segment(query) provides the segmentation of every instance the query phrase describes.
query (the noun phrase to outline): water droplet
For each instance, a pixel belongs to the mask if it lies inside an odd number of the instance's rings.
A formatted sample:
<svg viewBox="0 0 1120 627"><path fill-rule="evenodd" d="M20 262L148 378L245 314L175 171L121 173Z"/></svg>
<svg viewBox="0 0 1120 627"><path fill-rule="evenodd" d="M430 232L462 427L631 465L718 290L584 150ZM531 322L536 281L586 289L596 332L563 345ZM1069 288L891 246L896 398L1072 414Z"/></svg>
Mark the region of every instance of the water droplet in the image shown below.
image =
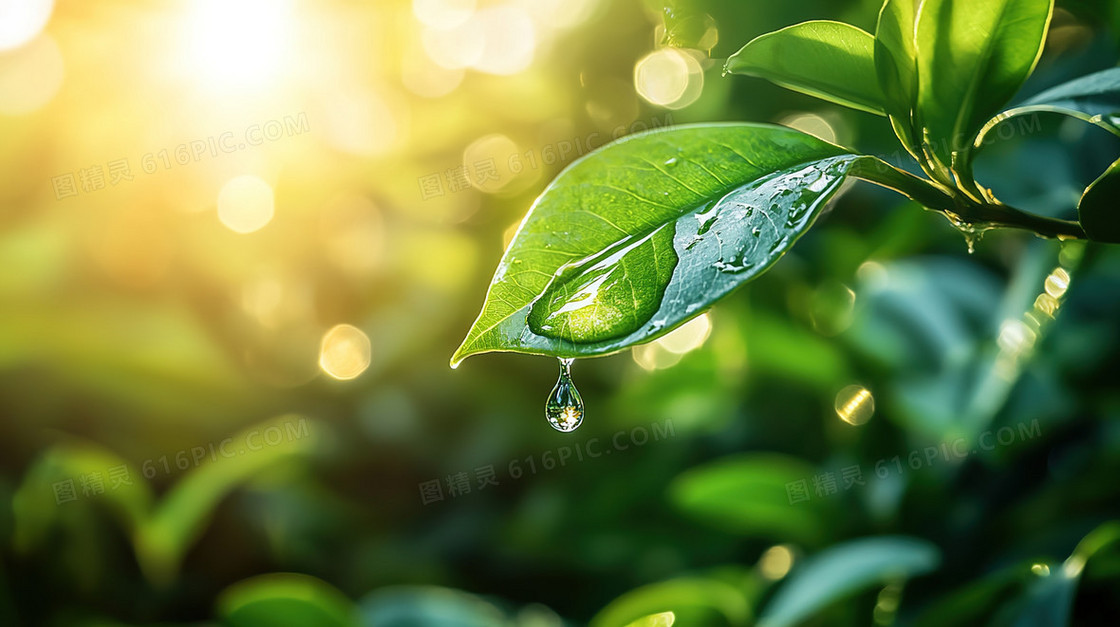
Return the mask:
<svg viewBox="0 0 1120 627"><path fill-rule="evenodd" d="M754 227L751 232L752 236L758 238L756 237L760 237L761 233L761 228L757 227Z"/></svg>
<svg viewBox="0 0 1120 627"><path fill-rule="evenodd" d="M559 360L560 366L560 375L546 402L545 411L546 417L550 425L559 432L571 432L580 426L584 417L584 405L580 395L571 379L570 369L574 359L568 358Z"/></svg>
<svg viewBox="0 0 1120 627"><path fill-rule="evenodd" d="M672 157L665 161L664 165L668 166L672 166L677 164L678 163L678 159L676 157Z"/></svg>

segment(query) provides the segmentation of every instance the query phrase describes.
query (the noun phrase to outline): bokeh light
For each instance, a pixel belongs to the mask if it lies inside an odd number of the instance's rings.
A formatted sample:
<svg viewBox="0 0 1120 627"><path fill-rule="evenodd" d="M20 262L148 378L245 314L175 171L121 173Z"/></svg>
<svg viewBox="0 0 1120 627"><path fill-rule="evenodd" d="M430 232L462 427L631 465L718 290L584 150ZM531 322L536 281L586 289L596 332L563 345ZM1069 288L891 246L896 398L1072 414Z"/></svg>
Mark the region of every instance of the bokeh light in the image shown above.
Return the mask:
<svg viewBox="0 0 1120 627"><path fill-rule="evenodd" d="M439 29L447 29L454 28L463 24L474 14L476 6L476 0L413 0L412 9L415 16L419 21L428 26Z"/></svg>
<svg viewBox="0 0 1120 627"><path fill-rule="evenodd" d="M326 374L338 380L350 380L359 376L369 367L371 359L371 344L367 335L359 329L349 324L339 324L329 330L322 338L320 352L319 365Z"/></svg>
<svg viewBox="0 0 1120 627"><path fill-rule="evenodd" d="M866 424L874 414L875 408L874 397L870 391L860 385L850 385L841 390L836 396L834 408L837 415L842 421L854 426Z"/></svg>
<svg viewBox="0 0 1120 627"><path fill-rule="evenodd" d="M222 188L219 194L217 206L218 216L223 225L235 232L244 234L253 232L262 228L272 220L274 213L274 194L270 185L256 176L242 175L229 180Z"/></svg>
<svg viewBox="0 0 1120 627"><path fill-rule="evenodd" d="M652 342L634 347L631 351L633 361L642 368L650 371L669 368L677 364L685 354L700 348L708 338L712 328L710 314L705 313L690 320L676 329Z"/></svg>
<svg viewBox="0 0 1120 627"><path fill-rule="evenodd" d="M688 106L697 100L702 93L704 82L703 70L697 58L687 51L675 48L663 48L647 54L636 64L634 72L634 82L637 92L649 103L670 109L678 109Z"/></svg>
<svg viewBox="0 0 1120 627"><path fill-rule="evenodd" d="M794 558L792 550L787 545L775 545L766 550L759 559L758 566L761 573L766 579L775 580L779 580L786 576L793 566Z"/></svg>
<svg viewBox="0 0 1120 627"><path fill-rule="evenodd" d="M0 0L0 52L20 47L31 40L42 31L50 18L54 4L53 0Z"/></svg>

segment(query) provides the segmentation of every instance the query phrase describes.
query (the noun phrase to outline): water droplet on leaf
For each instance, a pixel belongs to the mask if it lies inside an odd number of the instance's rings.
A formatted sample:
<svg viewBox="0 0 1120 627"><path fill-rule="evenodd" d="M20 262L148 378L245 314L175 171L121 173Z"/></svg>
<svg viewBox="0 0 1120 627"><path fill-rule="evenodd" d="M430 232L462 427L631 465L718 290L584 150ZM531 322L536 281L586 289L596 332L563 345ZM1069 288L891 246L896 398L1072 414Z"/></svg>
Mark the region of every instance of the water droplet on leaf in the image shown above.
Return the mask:
<svg viewBox="0 0 1120 627"><path fill-rule="evenodd" d="M571 379L570 369L574 359L559 359L560 365L560 377L549 395L545 408L546 418L551 426L558 431L565 432L570 432L579 427L583 420L584 414L584 405L580 395Z"/></svg>
<svg viewBox="0 0 1120 627"><path fill-rule="evenodd" d="M668 166L672 166L677 164L678 163L678 159L676 157L672 157L665 161L664 165Z"/></svg>

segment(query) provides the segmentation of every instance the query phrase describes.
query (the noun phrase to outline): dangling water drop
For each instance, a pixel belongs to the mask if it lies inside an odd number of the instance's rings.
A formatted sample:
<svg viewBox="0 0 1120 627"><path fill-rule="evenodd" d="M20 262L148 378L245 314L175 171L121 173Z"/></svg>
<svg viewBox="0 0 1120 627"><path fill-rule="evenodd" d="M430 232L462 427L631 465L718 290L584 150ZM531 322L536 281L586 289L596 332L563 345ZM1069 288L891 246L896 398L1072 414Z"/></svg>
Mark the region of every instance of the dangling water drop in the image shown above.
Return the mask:
<svg viewBox="0 0 1120 627"><path fill-rule="evenodd" d="M570 432L579 427L583 420L584 414L584 405L580 395L571 379L570 369L574 359L559 359L560 365L560 377L549 395L545 408L546 418L551 426L558 431L565 432Z"/></svg>

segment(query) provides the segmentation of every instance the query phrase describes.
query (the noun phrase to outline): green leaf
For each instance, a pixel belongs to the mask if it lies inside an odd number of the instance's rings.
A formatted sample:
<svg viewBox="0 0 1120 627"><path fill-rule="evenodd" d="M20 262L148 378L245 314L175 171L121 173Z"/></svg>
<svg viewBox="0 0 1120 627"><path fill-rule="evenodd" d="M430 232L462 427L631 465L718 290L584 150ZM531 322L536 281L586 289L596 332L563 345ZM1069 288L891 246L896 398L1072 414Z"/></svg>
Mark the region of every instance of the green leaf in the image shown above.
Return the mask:
<svg viewBox="0 0 1120 627"><path fill-rule="evenodd" d="M751 614L749 603L744 592L729 584L716 579L696 577L682 577L643 586L628 592L613 601L592 618L589 624L593 627L622 627L652 614L672 613L679 625L744 624Z"/></svg>
<svg viewBox="0 0 1120 627"><path fill-rule="evenodd" d="M149 580L162 584L169 583L177 572L184 555L205 528L218 504L231 492L254 479L266 470L278 468L308 454L313 448L316 440L304 417L285 415L257 424L228 439L235 444L219 456L192 470L169 491L135 535L134 542L139 563ZM274 445L271 436L274 432L284 435ZM238 449L239 443L258 447Z"/></svg>
<svg viewBox="0 0 1120 627"><path fill-rule="evenodd" d="M967 157L977 131L1012 98L1032 71L1041 53L1053 7L1053 0L924 0L918 15L917 33L919 89L918 113L931 151L946 166L955 166L954 152Z"/></svg>
<svg viewBox="0 0 1120 627"><path fill-rule="evenodd" d="M1112 68L1081 77L1046 90L1024 101L1020 106L1031 106L1044 105L1077 111L1093 116L1107 116L1120 112L1120 68Z"/></svg>
<svg viewBox="0 0 1120 627"><path fill-rule="evenodd" d="M823 608L862 589L896 579L913 577L935 569L940 561L939 549L926 541L908 537L879 536L859 539L836 545L814 556L796 568L766 606L757 625L761 627L789 627L799 623Z"/></svg>
<svg viewBox="0 0 1120 627"><path fill-rule="evenodd" d="M1022 596L1004 607L998 618L992 623L998 627L1065 627L1071 624L1071 616L1078 585L1088 561L1097 554L1120 543L1120 522L1110 520L1096 528L1082 539L1072 553L1063 563L1047 565L1047 570L1031 582Z"/></svg>
<svg viewBox="0 0 1120 627"><path fill-rule="evenodd" d="M1086 234L1091 240L1113 243L1120 243L1120 214L1117 210L1116 199L1120 197L1120 159L1111 165L1107 171L1087 188L1080 201L1078 208L1080 223Z"/></svg>
<svg viewBox="0 0 1120 627"><path fill-rule="evenodd" d="M1116 135L1120 135L1120 124L1117 117L1120 112L1120 68L1112 68L1070 81L1047 90L992 118L979 133L974 143L976 147L982 145L985 137L1001 123L1011 118L1039 113L1056 113L1072 117L1100 127Z"/></svg>
<svg viewBox="0 0 1120 627"><path fill-rule="evenodd" d="M291 573L279 573L259 576L239 582L224 591L218 600L218 612L223 625L230 627L298 627L306 625L314 625L324 627L356 627L358 623L356 607L338 590L326 583L313 577Z"/></svg>
<svg viewBox="0 0 1120 627"><path fill-rule="evenodd" d="M669 611L650 615L643 617L628 624L626 627L672 627L676 621L676 617L673 612Z"/></svg>
<svg viewBox="0 0 1120 627"><path fill-rule="evenodd" d="M794 458L773 454L745 454L721 459L689 470L677 477L670 486L669 495L675 506L702 522L731 532L778 540L812 544L819 544L825 535L824 518L818 501L799 502L793 499L790 490L802 485L808 490L808 483L816 473L812 467Z"/></svg>
<svg viewBox="0 0 1120 627"><path fill-rule="evenodd" d="M410 627L416 625L439 627L491 627L513 624L501 610L483 598L458 590L433 586L392 586L374 591L360 601L361 624L367 627Z"/></svg>
<svg viewBox="0 0 1120 627"><path fill-rule="evenodd" d="M137 468L128 464L115 453L91 443L72 441L54 445L31 466L12 502L14 521L14 545L22 552L34 550L48 540L61 515L80 504L94 505L108 509L126 533L132 533L141 526L151 507L153 499L150 489ZM101 492L94 492L99 485Z"/></svg>
<svg viewBox="0 0 1120 627"><path fill-rule="evenodd" d="M883 94L877 77L874 56L874 37L865 31L845 23L829 21L809 21L760 36L749 42L726 62L725 72L756 76L793 90L846 106L880 115L884 114Z"/></svg>
<svg viewBox="0 0 1120 627"><path fill-rule="evenodd" d="M917 68L917 53L915 37L916 0L886 0L879 14L875 36L874 61L881 89L884 95L885 108L897 137L908 150L914 150L919 142L914 133L913 113L917 103L919 86Z"/></svg>
<svg viewBox="0 0 1120 627"><path fill-rule="evenodd" d="M772 266L810 226L847 177L857 169L862 177L900 174L874 158L854 155L822 140L784 127L759 124L715 124L674 127L626 137L578 160L561 173L536 201L499 263L481 313L452 359L453 367L468 355L495 350L568 357L606 354L663 335Z"/></svg>

